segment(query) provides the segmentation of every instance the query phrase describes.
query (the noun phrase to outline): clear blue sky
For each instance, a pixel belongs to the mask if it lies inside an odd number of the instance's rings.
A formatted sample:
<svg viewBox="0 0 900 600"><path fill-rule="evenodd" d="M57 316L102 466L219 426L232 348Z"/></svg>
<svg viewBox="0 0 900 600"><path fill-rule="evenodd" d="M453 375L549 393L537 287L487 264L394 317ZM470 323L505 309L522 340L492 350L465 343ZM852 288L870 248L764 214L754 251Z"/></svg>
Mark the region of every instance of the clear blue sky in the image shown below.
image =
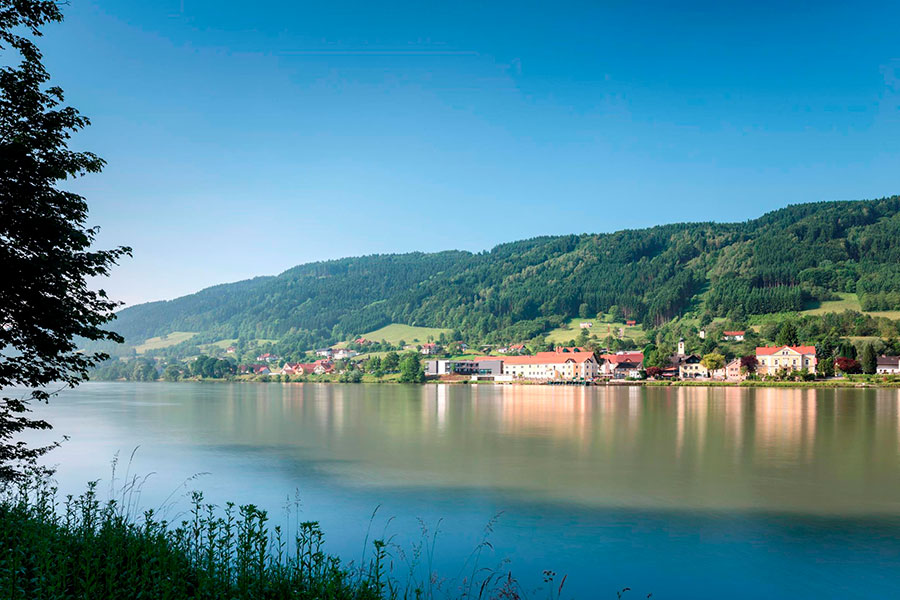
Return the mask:
<svg viewBox="0 0 900 600"><path fill-rule="evenodd" d="M601 232L678 221L747 219L790 203L840 199L862 199L900 193L900 5L896 3L671 2L655 4L467 3L281 2L72 0L65 23L50 30L43 43L49 68L71 103L93 119L93 126L74 141L109 160L107 170L74 186L87 196L104 245L129 244L135 252L104 285L112 295L130 303L178 296L217 283L277 272L302 262L360 254L457 248L481 251L501 242L546 234Z"/></svg>

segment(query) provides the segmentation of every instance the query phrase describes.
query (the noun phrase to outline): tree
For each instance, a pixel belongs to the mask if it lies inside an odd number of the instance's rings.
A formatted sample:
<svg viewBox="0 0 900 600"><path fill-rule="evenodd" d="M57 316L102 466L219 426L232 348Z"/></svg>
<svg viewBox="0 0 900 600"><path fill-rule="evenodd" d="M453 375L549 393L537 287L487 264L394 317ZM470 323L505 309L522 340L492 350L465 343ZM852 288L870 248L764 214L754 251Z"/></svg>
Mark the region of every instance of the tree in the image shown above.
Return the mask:
<svg viewBox="0 0 900 600"><path fill-rule="evenodd" d="M859 373L861 370L860 363L853 359L841 356L834 360L834 365L835 369L846 374L850 374Z"/></svg>
<svg viewBox="0 0 900 600"><path fill-rule="evenodd" d="M415 352L409 352L405 354L400 362L400 377L399 381L402 383L420 383L425 381L425 375L421 363L419 354Z"/></svg>
<svg viewBox="0 0 900 600"><path fill-rule="evenodd" d="M703 356L700 363L710 372L710 376L715 371L723 368L725 364L725 357L720 353L714 351Z"/></svg>
<svg viewBox="0 0 900 600"><path fill-rule="evenodd" d="M786 320L779 328L775 340L776 345L781 346L795 346L799 343L798 338L797 328L795 324L792 320Z"/></svg>
<svg viewBox="0 0 900 600"><path fill-rule="evenodd" d="M872 374L876 373L877 367L877 357L873 345L867 342L864 346L860 355L860 364L862 372L868 374Z"/></svg>
<svg viewBox="0 0 900 600"><path fill-rule="evenodd" d="M162 379L166 381L172 382L177 381L181 378L182 372L180 367L176 364L169 364L164 370L162 374Z"/></svg>
<svg viewBox="0 0 900 600"><path fill-rule="evenodd" d="M49 75L42 63L42 56L34 41L46 24L63 21L59 5L53 1L27 0L0 0L0 64L13 65L0 68L0 259L4 272L0 282L0 388L17 386L29 389L23 396L0 398L0 481L21 477L23 465L31 464L56 445L34 448L11 440L24 430L52 428L48 422L27 417L29 401L48 401L53 393L48 386L74 387L87 378L88 370L108 358L104 353L78 352L77 339L122 341L120 336L102 327L112 319L116 304L102 290L94 291L88 287L88 278L107 275L120 256L131 253L127 247L102 252L91 248L98 229L87 227L88 208L84 197L58 188L61 181L100 171L105 163L92 153L69 150L68 138L90 122L74 108L63 106L63 93L59 87L48 87Z"/></svg>
<svg viewBox="0 0 900 600"><path fill-rule="evenodd" d="M662 371L661 367L648 367L645 372L648 378L656 379L661 375Z"/></svg>
<svg viewBox="0 0 900 600"><path fill-rule="evenodd" d="M381 362L381 369L387 372L395 372L399 368L400 358L396 352L392 351L386 354L383 358Z"/></svg>
<svg viewBox="0 0 900 600"><path fill-rule="evenodd" d="M757 369L758 365L758 361L755 355L748 355L746 356L742 356L740 360L741 369L748 373L755 373Z"/></svg>

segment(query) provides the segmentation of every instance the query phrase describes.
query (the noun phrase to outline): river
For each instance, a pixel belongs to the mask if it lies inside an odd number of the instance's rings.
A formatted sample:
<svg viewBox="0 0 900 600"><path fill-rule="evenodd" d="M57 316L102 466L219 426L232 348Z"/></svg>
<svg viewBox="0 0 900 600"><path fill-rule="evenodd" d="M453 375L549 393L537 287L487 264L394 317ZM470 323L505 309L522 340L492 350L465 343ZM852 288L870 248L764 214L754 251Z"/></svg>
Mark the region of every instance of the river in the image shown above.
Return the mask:
<svg viewBox="0 0 900 600"><path fill-rule="evenodd" d="M420 540L422 527L438 532L433 566L446 577L458 579L472 568L471 554L486 534L492 545L479 557L479 565L512 571L527 590L540 597L544 569L556 572L554 587L566 575L563 597L615 598L616 589L633 588L625 597L684 598L886 598L900 595L900 390L691 388L294 384L90 383L64 393L35 412L55 425L53 435L70 438L50 455L62 492L79 492L88 480L101 479L100 490L110 488L111 460L118 452L120 481L128 473L149 476L139 499L143 507L157 507L174 498L176 514L188 489L200 489L213 502L255 503L268 509L277 523L288 500L299 497L303 520L319 520L326 534L327 549L350 561L361 557L367 528L407 549Z"/></svg>

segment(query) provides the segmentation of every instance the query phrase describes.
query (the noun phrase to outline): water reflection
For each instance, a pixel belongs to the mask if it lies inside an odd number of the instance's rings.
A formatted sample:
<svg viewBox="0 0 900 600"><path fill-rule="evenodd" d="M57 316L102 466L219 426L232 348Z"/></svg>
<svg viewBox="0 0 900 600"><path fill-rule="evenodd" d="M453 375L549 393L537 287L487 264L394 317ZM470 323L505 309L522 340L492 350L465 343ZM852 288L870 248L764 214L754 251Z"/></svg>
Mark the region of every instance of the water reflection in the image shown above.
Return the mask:
<svg viewBox="0 0 900 600"><path fill-rule="evenodd" d="M149 430L188 446L215 448L217 452L253 451L263 460L277 461L285 468L314 468L343 485L406 488L482 489L526 499L607 507L751 509L824 513L897 513L900 509L900 418L898 390L851 390L703 388L566 388L543 386L396 386L288 384L282 385L155 385L143 386L87 386L68 395L70 402L104 403L105 409L91 415L93 428L129 426L135 431ZM106 395L121 396L128 398L112 405ZM61 431L78 437L80 431Z"/></svg>

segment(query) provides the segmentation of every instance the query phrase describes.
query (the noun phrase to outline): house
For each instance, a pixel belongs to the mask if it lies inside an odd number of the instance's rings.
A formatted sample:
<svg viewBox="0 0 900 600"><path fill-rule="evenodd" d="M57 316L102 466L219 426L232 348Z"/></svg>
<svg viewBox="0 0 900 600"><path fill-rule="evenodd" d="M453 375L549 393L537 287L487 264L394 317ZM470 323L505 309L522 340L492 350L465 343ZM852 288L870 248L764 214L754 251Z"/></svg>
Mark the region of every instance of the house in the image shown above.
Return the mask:
<svg viewBox="0 0 900 600"><path fill-rule="evenodd" d="M374 343L373 342L363 337L358 337L360 338L355 339L353 343L362 346L370 344Z"/></svg>
<svg viewBox="0 0 900 600"><path fill-rule="evenodd" d="M701 362L701 357L695 354L683 356L678 359L678 371L680 379L685 379L710 378L710 372Z"/></svg>
<svg viewBox="0 0 900 600"><path fill-rule="evenodd" d="M315 374L325 374L334 372L334 365L330 360L326 359L319 359L312 364L314 365L313 372Z"/></svg>
<svg viewBox="0 0 900 600"><path fill-rule="evenodd" d="M334 351L332 356L334 359L341 360L351 358L360 354L357 351L345 348L341 348Z"/></svg>
<svg viewBox="0 0 900 600"><path fill-rule="evenodd" d="M263 364L252 364L248 365L244 364L239 366L238 369L239 374L268 374L270 371L267 365Z"/></svg>
<svg viewBox="0 0 900 600"><path fill-rule="evenodd" d="M426 343L421 345L420 353L424 355L431 355L439 353L442 349L440 345L436 343Z"/></svg>
<svg viewBox="0 0 900 600"><path fill-rule="evenodd" d="M723 331L723 339L726 341L743 341L745 338L745 331Z"/></svg>
<svg viewBox="0 0 900 600"><path fill-rule="evenodd" d="M592 352L552 351L554 352L539 352L533 356L509 356L502 359L503 365L503 373L515 378L541 380L555 380L594 379L598 374L599 363ZM490 360L492 357L481 357L475 361Z"/></svg>
<svg viewBox="0 0 900 600"><path fill-rule="evenodd" d="M807 370L814 373L817 362L815 346L767 346L756 348L756 357L758 362L757 371L760 375L773 374L782 369L789 371Z"/></svg>
<svg viewBox="0 0 900 600"><path fill-rule="evenodd" d="M326 358L332 358L334 351L330 348L322 348L324 349L319 349L315 351L315 355L320 356Z"/></svg>
<svg viewBox="0 0 900 600"><path fill-rule="evenodd" d="M737 357L725 365L724 372L725 379L732 381L741 380L745 377L741 370L741 358Z"/></svg>
<svg viewBox="0 0 900 600"><path fill-rule="evenodd" d="M880 374L900 374L900 356L881 356L877 358L876 372Z"/></svg>
<svg viewBox="0 0 900 600"><path fill-rule="evenodd" d="M228 346L225 351L228 354L234 354L236 351L236 347L234 346Z"/></svg>
<svg viewBox="0 0 900 600"><path fill-rule="evenodd" d="M467 352L469 347L465 342L459 341L454 341L449 344L450 351L454 353L463 353Z"/></svg>
<svg viewBox="0 0 900 600"><path fill-rule="evenodd" d="M626 322L626 326L635 326L636 324L636 320L627 320Z"/></svg>
<svg viewBox="0 0 900 600"><path fill-rule="evenodd" d="M633 352L621 351L614 354L604 354L600 355L598 374L604 377L610 377L620 379L628 377L638 377L643 367L643 363L644 357L642 352Z"/></svg>
<svg viewBox="0 0 900 600"><path fill-rule="evenodd" d="M706 338L706 331L703 329L701 329L698 333L698 337L705 340Z"/></svg>
<svg viewBox="0 0 900 600"><path fill-rule="evenodd" d="M522 354L525 349L525 344L510 344L512 345L505 346L498 349L497 352L501 354Z"/></svg>
<svg viewBox="0 0 900 600"><path fill-rule="evenodd" d="M588 329L593 327L593 323L589 321L585 322L581 322L579 325L580 329Z"/></svg>
<svg viewBox="0 0 900 600"><path fill-rule="evenodd" d="M269 353L265 353L258 356L257 359L258 361L273 362L278 360L279 356Z"/></svg>

